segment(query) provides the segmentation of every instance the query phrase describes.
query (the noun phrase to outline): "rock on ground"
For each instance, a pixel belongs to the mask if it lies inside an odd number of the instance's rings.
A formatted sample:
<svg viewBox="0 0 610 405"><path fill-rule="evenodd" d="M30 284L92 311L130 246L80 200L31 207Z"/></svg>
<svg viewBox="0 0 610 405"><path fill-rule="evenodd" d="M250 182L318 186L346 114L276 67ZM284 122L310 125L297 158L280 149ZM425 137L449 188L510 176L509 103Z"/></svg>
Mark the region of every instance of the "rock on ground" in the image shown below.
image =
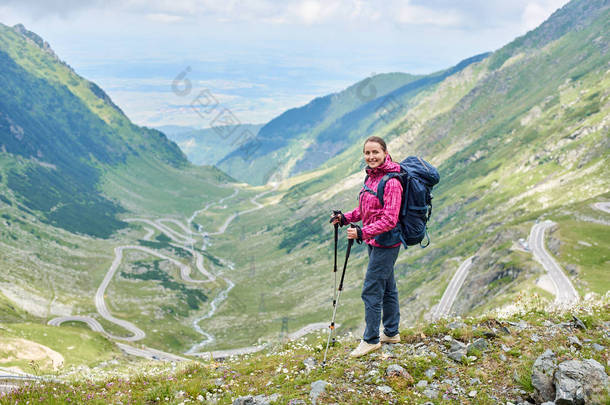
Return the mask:
<svg viewBox="0 0 610 405"><path fill-rule="evenodd" d="M309 395L310 395L311 400L314 405L317 403L317 399L320 394L324 392L326 388L327 382L323 380L319 380L312 383L311 384L311 390Z"/></svg>
<svg viewBox="0 0 610 405"><path fill-rule="evenodd" d="M575 360L570 360L560 363L556 370L554 380L556 391L555 404L574 404L597 403L595 398L599 399L609 387L608 377L603 366L598 362L592 359L587 359L583 361Z"/></svg>
<svg viewBox="0 0 610 405"><path fill-rule="evenodd" d="M249 395L247 396L239 397L233 401L233 405L255 405L254 399L253 396Z"/></svg>
<svg viewBox="0 0 610 405"><path fill-rule="evenodd" d="M408 380L412 383L414 381L410 374L401 366L397 364L392 364L387 367L386 372L386 376L391 377L400 377L404 378Z"/></svg>
<svg viewBox="0 0 610 405"><path fill-rule="evenodd" d="M436 399L438 396L438 390L432 387L428 387L424 390L423 394L430 399Z"/></svg>
<svg viewBox="0 0 610 405"><path fill-rule="evenodd" d="M459 351L455 351L448 354L448 357L455 361L459 363L461 363L466 354L466 350L457 350Z"/></svg>
<svg viewBox="0 0 610 405"><path fill-rule="evenodd" d="M475 349L481 352L486 351L489 347L489 345L486 339L482 338L478 338L472 343L467 346L467 354L471 354L473 349Z"/></svg>
<svg viewBox="0 0 610 405"><path fill-rule="evenodd" d="M535 388L534 397L538 403L549 401L553 401L555 398L555 388L553 384L553 376L556 366L556 358L554 353L549 349L548 349L536 359L533 366L531 378L532 384Z"/></svg>
<svg viewBox="0 0 610 405"><path fill-rule="evenodd" d="M262 394L255 396L254 397L250 395L237 398L233 401L233 405L269 405L273 402L277 401L279 398L279 394L276 393L270 396L266 396Z"/></svg>

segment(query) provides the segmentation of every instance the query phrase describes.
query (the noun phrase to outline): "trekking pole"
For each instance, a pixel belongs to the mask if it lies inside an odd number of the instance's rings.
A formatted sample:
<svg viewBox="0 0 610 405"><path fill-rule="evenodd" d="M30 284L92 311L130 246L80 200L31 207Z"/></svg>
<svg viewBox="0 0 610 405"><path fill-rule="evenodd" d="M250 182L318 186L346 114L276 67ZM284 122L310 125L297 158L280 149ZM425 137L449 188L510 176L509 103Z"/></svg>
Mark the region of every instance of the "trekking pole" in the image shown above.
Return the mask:
<svg viewBox="0 0 610 405"><path fill-rule="evenodd" d="M345 260L342 273L336 298L333 303L333 311L331 323L329 327L330 329L329 335L322 364L325 368L328 349L335 327L335 323L336 313L341 293L343 286L344 278L349 257L354 240L349 238ZM354 228L354 225L350 225L350 227Z"/></svg>
<svg viewBox="0 0 610 405"><path fill-rule="evenodd" d="M337 254L338 236L338 232L339 224L334 224L334 266L333 270L334 274L333 300L333 306L335 305L337 292L336 293L337 285ZM340 214L341 216L341 211L339 211L333 210L333 213L336 217L338 214L341 219Z"/></svg>

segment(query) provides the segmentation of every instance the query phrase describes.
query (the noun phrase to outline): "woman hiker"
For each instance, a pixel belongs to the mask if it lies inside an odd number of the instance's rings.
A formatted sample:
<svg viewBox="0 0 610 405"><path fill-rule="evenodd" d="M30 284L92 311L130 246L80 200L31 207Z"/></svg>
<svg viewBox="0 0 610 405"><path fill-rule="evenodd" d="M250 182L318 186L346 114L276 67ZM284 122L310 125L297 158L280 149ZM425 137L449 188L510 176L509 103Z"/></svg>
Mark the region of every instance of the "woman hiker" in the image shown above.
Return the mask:
<svg viewBox="0 0 610 405"><path fill-rule="evenodd" d="M399 308L398 293L394 277L394 265L400 249L400 241L397 242L395 227L398 220L402 194L402 185L398 179L392 178L385 184L382 208L378 198L371 191L376 192L378 184L385 174L391 172L400 172L400 166L391 160L386 144L380 137L372 136L365 141L363 150L367 176L364 188L360 191L358 207L348 213L331 216L331 222L343 226L363 220L363 228L347 228L347 239L363 240L367 245L369 261L361 296L364 302L366 326L363 337L358 347L349 354L353 357L359 357L380 348L382 343L399 343L400 339L398 330L400 317ZM380 335L380 321L382 317L384 329Z"/></svg>

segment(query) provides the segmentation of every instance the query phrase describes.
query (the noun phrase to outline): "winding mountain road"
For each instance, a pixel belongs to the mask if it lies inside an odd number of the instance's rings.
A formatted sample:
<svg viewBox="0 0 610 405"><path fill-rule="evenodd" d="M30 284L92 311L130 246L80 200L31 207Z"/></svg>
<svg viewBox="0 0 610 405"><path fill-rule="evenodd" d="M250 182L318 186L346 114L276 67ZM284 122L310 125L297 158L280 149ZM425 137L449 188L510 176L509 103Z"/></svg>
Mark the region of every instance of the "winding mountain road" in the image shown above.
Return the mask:
<svg viewBox="0 0 610 405"><path fill-rule="evenodd" d="M260 209L264 207L264 205L255 200L269 193L275 191L279 186L279 182L273 185L272 189L266 191L256 195L249 200L255 205L255 207L238 212L233 214L228 217L218 231L211 233L205 235L208 236L212 236L224 234L226 230L230 224L234 219L240 215L243 215Z"/></svg>
<svg viewBox="0 0 610 405"><path fill-rule="evenodd" d="M98 289L95 296L96 309L103 318L129 331L131 336L118 336L108 333L96 319L88 316L67 316L54 318L48 322L49 325L58 326L65 322L76 321L86 323L92 330L103 333L111 339L134 342L145 338L146 333L131 322L113 317L107 308L104 297L107 288L122 261L124 250L137 250L166 260L179 267L181 276L185 282L196 283L204 283L216 281L216 276L207 271L203 265L203 255L193 249L193 244L198 241L193 237L192 224L197 215L210 207L238 194L238 188L234 193L214 203L208 203L203 209L196 211L188 220L186 226L178 220L171 218L164 218L153 220L142 218L127 218L125 222L141 222L149 226L144 228L146 232L143 239L149 241L154 234L153 227L171 239L172 245L188 251L196 258L196 268L206 277L205 281L190 278L191 268L187 265L147 247L132 245L124 245L115 248L115 258ZM212 317L222 302L227 299L228 294L235 284L228 278L222 277L228 286L218 294L211 303L211 308L206 314L193 321L193 328L206 338L194 345L185 354L194 356L220 358L242 354L251 353L261 350L266 346L252 346L222 351L200 352L201 348L215 341L214 337L199 326L199 322ZM117 342L117 346L126 353L155 360L174 361L183 361L189 359L169 353L147 347L138 348ZM197 234L205 239L201 248L205 251L207 235L222 235L237 216L252 212L264 207L257 199L277 189L280 184L275 184L272 189L260 193L250 199L255 207L230 215L217 232L210 234L203 232L200 227ZM326 329L327 325L323 323L312 323L289 335L289 339L295 339L318 329ZM172 223L182 230L185 234L180 233L163 223Z"/></svg>
<svg viewBox="0 0 610 405"><path fill-rule="evenodd" d="M578 301L579 297L578 293L569 279L558 264L547 251L544 245L544 236L545 230L554 225L554 222L547 220L533 225L528 240L528 244L535 258L543 267L547 272L551 279L554 287L556 297L555 302L559 304L569 304ZM442 297L438 305L431 310L428 317L433 320L448 316L449 312L473 262L474 256L470 256L459 267L449 284ZM596 209L610 213L610 202L599 202L591 205Z"/></svg>
<svg viewBox="0 0 610 405"><path fill-rule="evenodd" d="M549 275L555 288L556 294L555 303L560 304L569 304L578 301L579 297L577 292L569 279L558 264L547 251L544 244L544 236L545 230L556 224L549 220L534 224L532 228L529 237L528 242L535 259L542 265Z"/></svg>
<svg viewBox="0 0 610 405"><path fill-rule="evenodd" d="M29 383L43 380L42 378L34 376L27 376L12 374L0 374L0 394L7 394L11 392L19 389L25 384ZM3 397L0 395L0 399Z"/></svg>
<svg viewBox="0 0 610 405"><path fill-rule="evenodd" d="M430 312L430 317L433 321L449 315L452 306L467 276L475 256L471 256L461 263L446 289L438 305Z"/></svg>
<svg viewBox="0 0 610 405"><path fill-rule="evenodd" d="M64 316L60 317L57 317L48 321L48 325L55 326L59 326L64 323L69 322L82 322L88 325L90 329L94 331L99 332L106 334L106 332L101 324L94 318L87 316Z"/></svg>
<svg viewBox="0 0 610 405"><path fill-rule="evenodd" d="M610 202L599 202L592 204L593 208L604 212L610 214Z"/></svg>
<svg viewBox="0 0 610 405"><path fill-rule="evenodd" d="M208 279L204 280L195 280L190 277L191 270L189 266L149 248L135 245L123 245L115 248L115 258L98 289L94 299L97 311L105 319L128 330L132 335L127 337L113 335L106 331L100 323L94 318L86 316L67 316L51 319L48 323L49 325L58 326L65 322L76 321L86 323L92 330L103 333L112 339L134 342L145 338L146 333L131 322L113 317L106 306L104 298L105 291L122 261L124 249L130 249L142 251L169 261L179 267L182 279L187 282L199 283L216 281L216 277L207 271L203 265L203 256L191 247L197 241L191 236L183 235L164 225L163 222L168 222L176 224L182 229L190 233L190 230L178 221L171 218L165 218L154 221L138 218L128 218L125 222L142 222L162 232L180 247L188 251L196 257L196 267ZM185 358L151 348L137 348L121 343L117 343L120 349L129 354L147 358L170 361L185 360ZM144 240L149 240L155 232L151 228L145 228ZM215 203L208 203L204 209L196 211L189 219L189 225L198 213L207 209ZM232 196L236 196L238 191L236 188ZM227 197L219 201L224 201Z"/></svg>
<svg viewBox="0 0 610 405"><path fill-rule="evenodd" d="M137 348L123 343L117 342L117 346L124 352L131 355L147 358L151 360L155 360L175 362L182 361L192 361L190 359L183 357L170 353L165 352L147 347L141 348Z"/></svg>
<svg viewBox="0 0 610 405"><path fill-rule="evenodd" d="M0 367L0 394L4 394L9 393L20 388L25 384L42 381L49 382L61 382L58 379L47 376L36 376L34 375ZM0 399L3 397L0 395Z"/></svg>

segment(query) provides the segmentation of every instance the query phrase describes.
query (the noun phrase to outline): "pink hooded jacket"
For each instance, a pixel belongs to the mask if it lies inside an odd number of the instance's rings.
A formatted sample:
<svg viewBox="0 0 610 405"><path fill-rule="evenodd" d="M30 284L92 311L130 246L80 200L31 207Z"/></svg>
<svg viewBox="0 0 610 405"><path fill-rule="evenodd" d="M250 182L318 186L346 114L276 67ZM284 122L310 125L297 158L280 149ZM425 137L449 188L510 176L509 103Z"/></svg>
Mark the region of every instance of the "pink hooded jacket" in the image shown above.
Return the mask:
<svg viewBox="0 0 610 405"><path fill-rule="evenodd" d="M374 246L383 247L372 238L392 229L396 226L398 220L402 195L402 185L398 179L392 178L386 184L384 190L384 206L382 207L378 198L368 192L361 192L359 198L359 206L355 209L343 215L348 223L359 222L361 219L363 224L362 231L362 239L368 244ZM390 155L388 154L383 164L373 169L367 167L366 171L369 177L365 184L372 190L377 191L378 184L385 174L391 172L400 172L400 165L392 161ZM397 243L393 248L401 244Z"/></svg>

